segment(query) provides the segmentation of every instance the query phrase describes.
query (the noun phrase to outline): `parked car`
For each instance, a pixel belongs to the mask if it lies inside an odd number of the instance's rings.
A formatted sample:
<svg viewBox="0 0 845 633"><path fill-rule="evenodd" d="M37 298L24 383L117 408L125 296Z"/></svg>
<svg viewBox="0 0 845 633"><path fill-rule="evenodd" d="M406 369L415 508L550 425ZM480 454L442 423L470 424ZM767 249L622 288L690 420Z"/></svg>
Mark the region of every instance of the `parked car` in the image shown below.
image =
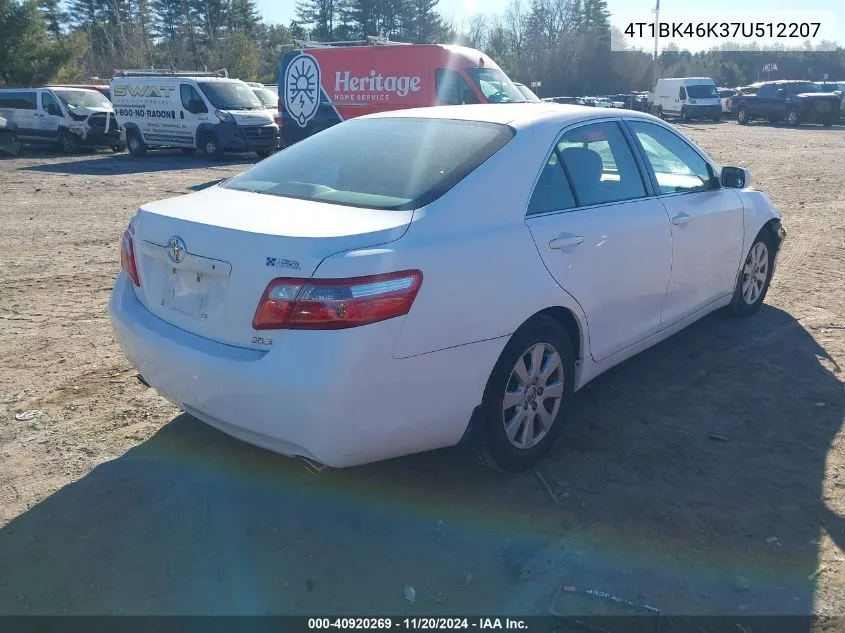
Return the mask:
<svg viewBox="0 0 845 633"><path fill-rule="evenodd" d="M843 81L833 82L829 81L819 82L822 91L828 93L834 93L840 95L840 117L845 117L845 80Z"/></svg>
<svg viewBox="0 0 845 633"><path fill-rule="evenodd" d="M98 91L110 101L111 101L111 93L109 84L53 84L53 87L70 88L79 88Z"/></svg>
<svg viewBox="0 0 845 633"><path fill-rule="evenodd" d="M38 144L56 144L67 154L75 153L81 146L96 147L109 147L116 151L123 151L124 147L112 105L100 92L86 89L49 86L35 89L0 89L0 115L17 126L17 138L21 143Z"/></svg>
<svg viewBox="0 0 845 633"><path fill-rule="evenodd" d="M137 157L144 156L149 148L164 147L175 147L192 154L197 148L208 160L217 160L227 151L254 151L261 159L269 155L279 146L279 128L251 88L243 81L226 77L224 73L213 72L154 70L118 70L111 83L113 99L118 120L125 132L126 144L131 154Z"/></svg>
<svg viewBox="0 0 845 633"><path fill-rule="evenodd" d="M20 144L17 140L16 131L17 127L16 124L3 117L0 117L0 151L11 154L17 154L20 148Z"/></svg>
<svg viewBox="0 0 845 633"><path fill-rule="evenodd" d="M771 122L785 121L787 125L794 127L807 122L821 123L826 126L830 126L839 118L840 100L839 95L823 92L819 85L811 82L791 80L782 80L762 83L755 95L747 94L733 98L732 107L740 124L747 124L756 119L765 119Z"/></svg>
<svg viewBox="0 0 845 633"><path fill-rule="evenodd" d="M543 100L546 101L550 101L555 103L564 104L576 104L578 100L574 97L562 96L557 96L559 97L554 97Z"/></svg>
<svg viewBox="0 0 845 633"><path fill-rule="evenodd" d="M529 88L525 84L514 82L514 84L517 88L522 94L527 102L540 103L541 99Z"/></svg>
<svg viewBox="0 0 845 633"><path fill-rule="evenodd" d="M489 56L475 49L452 45L428 44L409 44L372 37L358 42L335 44L306 41L297 41L298 49L282 55L279 83L282 125L282 146L288 146L347 119L379 111L448 104L503 103L526 102L524 95Z"/></svg>
<svg viewBox="0 0 845 633"><path fill-rule="evenodd" d="M750 189L747 169L720 166L675 128L648 114L512 103L397 110L348 120L286 148L232 178L195 193L141 205L121 241L121 268L108 306L118 343L145 381L192 416L246 442L332 467L346 467L461 443L476 448L486 464L505 471L526 470L543 457L556 443L576 391L613 366L668 337L720 307L742 317L755 313L764 301L784 234L777 211L763 193Z"/></svg>
<svg viewBox="0 0 845 633"><path fill-rule="evenodd" d="M656 109L655 113L659 118L676 117L684 121L699 119L711 119L718 122L722 115L722 107L715 83L710 77L685 77L683 78L672 78L658 79L655 89L653 102Z"/></svg>
<svg viewBox="0 0 845 633"><path fill-rule="evenodd" d="M608 98L602 97L596 97L592 98L594 102L596 107L605 108L617 108L616 104Z"/></svg>
<svg viewBox="0 0 845 633"><path fill-rule="evenodd" d="M736 88L717 88L722 110L722 116L729 116L731 113L731 104L734 97L741 94Z"/></svg>

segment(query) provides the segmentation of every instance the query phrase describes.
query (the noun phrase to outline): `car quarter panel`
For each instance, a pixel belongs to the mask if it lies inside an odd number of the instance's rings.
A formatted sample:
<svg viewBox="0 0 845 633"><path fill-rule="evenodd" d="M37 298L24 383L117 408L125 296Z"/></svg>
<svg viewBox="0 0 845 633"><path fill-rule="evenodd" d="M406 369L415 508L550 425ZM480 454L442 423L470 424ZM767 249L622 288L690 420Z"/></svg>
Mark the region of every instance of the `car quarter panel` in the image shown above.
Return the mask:
<svg viewBox="0 0 845 633"><path fill-rule="evenodd" d="M584 323L582 312L575 301L558 286L543 264L524 219L528 197L558 128L532 129L518 132L509 144L445 195L427 207L417 210L406 234L390 248L356 250L329 257L317 268L316 277L350 276L419 268L423 274L422 286L393 347L394 357L404 358L471 343L508 336L535 313L552 306L560 306L572 310L579 322Z"/></svg>

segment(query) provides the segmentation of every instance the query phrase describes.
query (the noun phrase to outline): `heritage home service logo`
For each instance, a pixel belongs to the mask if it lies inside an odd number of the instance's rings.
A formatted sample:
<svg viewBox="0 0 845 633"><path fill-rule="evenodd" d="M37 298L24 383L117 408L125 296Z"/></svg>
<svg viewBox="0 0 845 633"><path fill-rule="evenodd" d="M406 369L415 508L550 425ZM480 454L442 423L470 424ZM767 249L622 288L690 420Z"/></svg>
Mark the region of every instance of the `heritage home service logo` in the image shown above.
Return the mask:
<svg viewBox="0 0 845 633"><path fill-rule="evenodd" d="M418 76L385 76L375 70L370 70L368 75L356 76L349 71L339 71L335 73L335 82L333 100L337 104L350 103L378 103L389 102L392 96L403 98L412 93L420 92L422 79Z"/></svg>
<svg viewBox="0 0 845 633"><path fill-rule="evenodd" d="M305 127L310 120L317 114L320 102L321 81L319 64L314 57L306 53L300 53L289 64L285 72L284 81L284 105L288 112L300 127Z"/></svg>

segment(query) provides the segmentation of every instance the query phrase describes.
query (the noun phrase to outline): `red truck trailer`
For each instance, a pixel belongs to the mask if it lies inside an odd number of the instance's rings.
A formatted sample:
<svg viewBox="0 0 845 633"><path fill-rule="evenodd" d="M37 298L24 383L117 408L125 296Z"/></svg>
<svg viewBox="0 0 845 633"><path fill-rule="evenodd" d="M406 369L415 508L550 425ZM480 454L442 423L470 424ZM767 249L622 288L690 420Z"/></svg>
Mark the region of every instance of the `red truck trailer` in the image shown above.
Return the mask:
<svg viewBox="0 0 845 633"><path fill-rule="evenodd" d="M379 38L370 38L359 42L324 43L296 41L297 49L282 55L279 82L279 110L282 129L282 145L288 145L349 118L382 111L448 104L525 102L525 97L493 60L478 50L454 45L397 43Z"/></svg>

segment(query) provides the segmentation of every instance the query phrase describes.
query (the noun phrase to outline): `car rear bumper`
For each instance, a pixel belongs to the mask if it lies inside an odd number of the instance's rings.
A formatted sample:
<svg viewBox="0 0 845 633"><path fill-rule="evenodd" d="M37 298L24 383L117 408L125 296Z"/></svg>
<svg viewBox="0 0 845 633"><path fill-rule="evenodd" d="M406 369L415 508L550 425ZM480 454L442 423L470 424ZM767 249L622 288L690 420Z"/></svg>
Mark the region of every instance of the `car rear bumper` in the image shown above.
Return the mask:
<svg viewBox="0 0 845 633"><path fill-rule="evenodd" d="M475 408L479 403L489 374L506 340L481 342L405 359L394 359L390 350L403 321L398 318L354 329L323 332L289 331L278 334L276 344L267 352L228 346L188 333L154 316L136 298L130 280L121 272L108 305L115 336L125 356L147 382L169 400L202 421L238 439L289 456L301 456L331 467L345 467L458 444Z"/></svg>

